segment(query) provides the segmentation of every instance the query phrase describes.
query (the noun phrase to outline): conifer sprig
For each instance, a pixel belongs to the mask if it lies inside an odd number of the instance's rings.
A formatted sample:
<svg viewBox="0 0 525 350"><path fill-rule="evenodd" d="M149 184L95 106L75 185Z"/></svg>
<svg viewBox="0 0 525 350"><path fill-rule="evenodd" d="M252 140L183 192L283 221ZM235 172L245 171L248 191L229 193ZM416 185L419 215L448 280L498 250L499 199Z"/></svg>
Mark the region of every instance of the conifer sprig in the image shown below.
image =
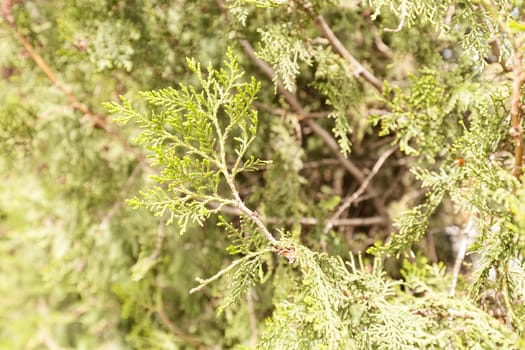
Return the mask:
<svg viewBox="0 0 525 350"><path fill-rule="evenodd" d="M159 216L169 211L170 216L168 224L176 220L183 234L190 223L202 224L212 213L219 212L223 205L234 206L256 224L261 233L271 242L277 241L262 222L257 213L247 207L241 198L235 184L235 177L242 172L255 170L269 163L251 156L247 158L245 156L256 135L258 119L256 111L251 108L261 85L253 78L247 82L243 82L243 73L232 51L230 49L223 68L217 70L209 66L204 74L200 65L192 59L187 60L188 66L200 84L200 88L179 83L178 89L169 87L161 90L143 92L142 95L151 107L146 113L137 112L125 97L121 97L122 103L107 103L106 106L111 112L119 115L118 121L126 122L133 121L143 130L136 141L151 151L155 165L162 167L161 173L153 178L159 185L141 193L140 197L136 197L129 201L135 207L146 207ZM230 192L228 195L220 184L226 184Z"/></svg>

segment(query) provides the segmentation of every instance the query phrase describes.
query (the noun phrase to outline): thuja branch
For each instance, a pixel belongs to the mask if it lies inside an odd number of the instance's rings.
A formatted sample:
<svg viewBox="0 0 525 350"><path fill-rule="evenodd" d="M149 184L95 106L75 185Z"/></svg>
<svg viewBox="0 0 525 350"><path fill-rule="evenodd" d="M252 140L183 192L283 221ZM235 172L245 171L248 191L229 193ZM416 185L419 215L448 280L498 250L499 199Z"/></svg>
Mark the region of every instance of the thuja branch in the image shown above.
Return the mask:
<svg viewBox="0 0 525 350"><path fill-rule="evenodd" d="M275 246L277 240L266 227L257 213L245 205L235 184L235 176L244 171L256 170L268 163L253 157L245 157L248 148L255 138L258 121L256 111L251 107L261 86L252 78L246 82L242 80L243 75L236 58L230 49L224 68L218 69L208 66L207 75L202 74L201 66L192 59L188 59L188 67L195 75L200 84L200 88L180 84L178 89L170 88L141 93L153 108L146 114L136 112L130 102L121 96L122 103L107 103L106 107L113 113L120 115L120 120L124 122L132 120L143 130L137 141L152 151L156 160L156 164L162 167L160 174L154 178L159 184L129 202L136 207L146 207L161 217L167 210L171 214L168 224L176 219L183 234L191 222L201 224L213 213L217 213L225 205L235 207L256 226L269 243ZM209 208L211 202L219 204L216 208ZM225 182L229 193L223 191Z"/></svg>
<svg viewBox="0 0 525 350"><path fill-rule="evenodd" d="M244 214L250 218L254 222L261 232L266 238L270 243L276 243L277 239L272 235L262 221L258 213L248 208L245 204L241 199L238 191L232 179L229 175L226 180L235 198L235 206Z"/></svg>
<svg viewBox="0 0 525 350"><path fill-rule="evenodd" d="M362 184L365 181L366 177L360 169L342 154L341 150L336 140L322 127L312 119L306 119L305 122L317 136L321 138L323 142L327 145L347 171ZM239 39L240 43L247 55L258 68L271 80L275 80L275 73L271 67L264 61L257 57L253 48L249 42L244 39ZM301 115L305 114L304 109L295 95L289 91L277 80L276 82L278 91L286 100L297 114ZM377 210L383 217L388 218L388 214L385 206L378 198L378 194L372 186L366 186L366 192L371 195L373 203Z"/></svg>
<svg viewBox="0 0 525 350"><path fill-rule="evenodd" d="M247 255L240 259L234 261L226 267L211 277L207 279L196 278L200 285L190 290L189 293L191 294L201 290L206 286L211 283L217 280L221 277L235 269L236 267L241 265L247 261L255 258L272 251L270 248L265 248L265 249L253 252Z"/></svg>

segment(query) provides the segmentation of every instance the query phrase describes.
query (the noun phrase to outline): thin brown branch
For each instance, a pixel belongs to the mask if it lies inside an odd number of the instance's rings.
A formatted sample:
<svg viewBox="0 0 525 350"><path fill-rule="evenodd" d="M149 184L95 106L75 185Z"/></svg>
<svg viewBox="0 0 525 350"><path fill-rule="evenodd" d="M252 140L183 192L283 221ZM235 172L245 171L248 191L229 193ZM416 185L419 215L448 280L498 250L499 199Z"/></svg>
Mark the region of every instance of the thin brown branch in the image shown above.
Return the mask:
<svg viewBox="0 0 525 350"><path fill-rule="evenodd" d="M371 216L373 217L350 218L336 219L332 220L332 226L362 226L383 225L387 224L384 217L380 216ZM302 217L297 219L291 218L286 219L273 217L261 217L262 222L270 224L286 224L291 225L298 221L301 225L312 226L319 224L320 220L310 217ZM243 213L240 209L225 205L220 205L217 203L210 202L209 206L215 209L220 207L220 211L225 214L236 216L242 215Z"/></svg>
<svg viewBox="0 0 525 350"><path fill-rule="evenodd" d="M80 102L69 87L63 82L59 78L42 57L34 48L30 42L20 31L11 12L11 6L14 1L6 1L2 7L0 13L18 41L22 44L24 48L31 58L47 77L66 97L71 107L76 110L82 113L84 117L91 121L95 127L102 129L116 139L123 145L125 149L133 153L140 162L144 162L145 159L142 153L130 145L128 141L118 133L109 125L104 117L95 113L86 105ZM11 5L4 5L9 2Z"/></svg>
<svg viewBox="0 0 525 350"><path fill-rule="evenodd" d="M363 66L344 46L333 32L322 16L319 15L314 17L314 19L316 26L320 31L323 35L330 43L335 52L336 52L348 62L354 69L354 75L362 78L366 81L380 93L382 93L383 89L383 83L374 75Z"/></svg>
<svg viewBox="0 0 525 350"><path fill-rule="evenodd" d="M340 165L340 163L337 159L329 158L324 158L326 159L321 159L316 161L312 161L304 163L302 169L309 169L316 168L324 166L336 166Z"/></svg>
<svg viewBox="0 0 525 350"><path fill-rule="evenodd" d="M523 69L523 57L522 53L523 37L519 38L516 38L513 43L514 51L514 75L512 85L511 106L510 110L511 122L511 129L510 133L514 140L514 162L513 175L519 179L522 173L524 149L523 142L523 129L521 125L522 120L521 111L521 90L525 82L525 73Z"/></svg>
<svg viewBox="0 0 525 350"><path fill-rule="evenodd" d="M343 155L337 141L326 130L313 120L309 119L305 120L305 122L319 138L321 138L334 154L345 169L355 178L361 183L365 180L365 176L361 170ZM240 43L245 52L255 65L272 81L275 79L275 74L272 68L265 62L257 57L253 48L249 42L243 39L240 39ZM278 81L276 81L277 88L279 92L286 100L289 103L293 110L299 114L304 114L304 110L296 96L289 91ZM367 187L367 192L373 196L373 201L374 205L380 214L386 217L389 217L383 203L377 200L377 193L372 187Z"/></svg>
<svg viewBox="0 0 525 350"><path fill-rule="evenodd" d="M252 210L246 206L244 202L243 202L231 176L225 169L223 172L227 183L235 199L235 205L240 211L251 219L270 243L274 244L278 242L276 238L270 233L268 229L262 221L261 218L257 212Z"/></svg>
<svg viewBox="0 0 525 350"><path fill-rule="evenodd" d="M398 147L393 147L383 153L376 162L371 171L366 178L361 184L359 188L351 195L347 196L343 202L336 211L334 215L328 220L323 231L326 234L333 226L334 221L340 217L344 211L348 209L351 205L357 198L363 194L373 178L379 171L387 159Z"/></svg>
<svg viewBox="0 0 525 350"><path fill-rule="evenodd" d="M326 118L330 113L329 111L313 112L309 112L303 115L292 113L290 111L280 108L276 108L257 101L253 102L253 106L261 110L263 110L269 113L277 116L286 117L293 116L296 120L300 121L305 119L309 119Z"/></svg>
<svg viewBox="0 0 525 350"><path fill-rule="evenodd" d="M63 83L57 76L38 52L33 47L29 41L20 31L14 20L8 20L8 16L5 16L6 21L13 32L16 38L24 47L26 51L39 68L41 69L48 78L67 98L71 106L80 112L94 123L94 125L109 132L110 130L106 122L105 118L94 113L85 105L80 102L72 92L70 88Z"/></svg>
<svg viewBox="0 0 525 350"><path fill-rule="evenodd" d="M380 51L385 57L389 58L393 58L394 54L391 48L387 45L386 45L382 39L380 34L376 26L372 23L370 23L370 27L372 35L374 39L374 43L378 51Z"/></svg>
<svg viewBox="0 0 525 350"><path fill-rule="evenodd" d="M175 335L186 342L199 350L204 350L208 348L205 345L197 339L189 335L184 331L175 325L166 314L162 304L157 307L156 312L162 322L166 327L170 331Z"/></svg>

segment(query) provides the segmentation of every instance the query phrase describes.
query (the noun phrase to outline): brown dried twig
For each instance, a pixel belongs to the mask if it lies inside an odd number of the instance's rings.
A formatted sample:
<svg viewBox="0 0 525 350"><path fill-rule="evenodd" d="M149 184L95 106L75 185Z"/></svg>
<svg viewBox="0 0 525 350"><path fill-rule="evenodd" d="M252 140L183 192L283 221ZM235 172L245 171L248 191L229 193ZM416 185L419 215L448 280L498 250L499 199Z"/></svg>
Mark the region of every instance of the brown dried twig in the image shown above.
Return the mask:
<svg viewBox="0 0 525 350"><path fill-rule="evenodd" d="M306 119L318 119L327 118L330 113L329 111L314 112L310 112L306 114L302 115L291 113L285 109L279 108L274 108L263 103L256 101L253 104L253 106L259 109L267 112L274 115L284 117L293 117L299 121Z"/></svg>
<svg viewBox="0 0 525 350"><path fill-rule="evenodd" d="M159 317L161 321L166 327L170 331L175 335L197 349L204 350L208 348L208 347L197 339L189 335L184 331L175 325L171 320L166 313L162 304L157 306L156 312Z"/></svg>
<svg viewBox="0 0 525 350"><path fill-rule="evenodd" d="M521 90L525 82L525 73L523 69L523 57L522 53L523 37L514 39L513 43L514 53L514 73L512 85L511 106L510 110L511 124L510 134L514 140L514 166L512 174L519 179L522 173L524 149L523 142L523 129L521 125L522 121L521 110Z"/></svg>
<svg viewBox="0 0 525 350"><path fill-rule="evenodd" d="M354 75L362 78L378 91L381 94L383 90L383 84L373 73L368 70L347 50L328 25L323 16L315 14L311 6L305 5L305 9L314 19L315 24L324 37L328 40L334 51L338 53L342 57L354 68Z"/></svg>
<svg viewBox="0 0 525 350"><path fill-rule="evenodd" d="M325 234L334 226L334 222L341 216L344 211L348 209L351 205L353 203L363 194L373 178L377 174L384 163L392 153L394 153L397 147L393 147L383 153L376 162L371 171L358 189L353 193L345 198L343 202L336 211L334 215L326 222L325 227L323 231Z"/></svg>
<svg viewBox="0 0 525 350"><path fill-rule="evenodd" d="M104 117L94 112L86 105L81 103L69 87L62 81L58 77L43 58L35 49L28 39L23 35L19 29L12 13L12 7L16 1L14 0L5 0L0 8L0 14L7 24L8 28L13 32L14 36L22 45L31 58L47 77L66 97L71 107L76 110L82 113L83 117L91 121L95 127L102 129L116 139L123 145L125 149L133 153L140 162L145 162L144 155L130 144L124 137L112 128Z"/></svg>
<svg viewBox="0 0 525 350"><path fill-rule="evenodd" d="M332 226L345 226L349 227L356 226L362 226L383 225L387 224L384 217L380 216L372 216L370 217L346 218L338 218L331 220ZM311 217L302 217L297 219L291 218L286 219L273 217L261 217L262 222L269 224L286 224L291 225L298 221L300 225L309 226L313 226L321 223L318 219ZM219 205L218 203L210 202L209 205L211 208L216 209L220 207L220 211L225 214L237 216L243 215L243 212L237 208L225 205Z"/></svg>
<svg viewBox="0 0 525 350"><path fill-rule="evenodd" d="M9 27L18 41L23 45L26 51L35 63L44 73L48 78L67 98L72 108L79 111L94 123L94 125L109 132L111 132L105 118L94 113L84 104L79 101L68 86L61 81L47 63L34 48L29 41L20 31L11 13L5 10L3 11L3 16Z"/></svg>
<svg viewBox="0 0 525 350"><path fill-rule="evenodd" d="M365 179L365 175L357 166L343 155L337 141L322 127L312 119L306 119L305 122L316 135L321 138L334 154L345 169L362 184ZM273 81L275 78L275 74L272 68L265 62L257 57L253 48L247 40L240 39L240 43L246 53L255 65ZM295 112L302 115L305 114L303 107L295 95L289 91L278 81L276 81L277 88L279 92L286 100ZM372 187L367 187L366 191L371 194L374 205L380 214L388 218L388 215L384 204L377 200L378 194Z"/></svg>

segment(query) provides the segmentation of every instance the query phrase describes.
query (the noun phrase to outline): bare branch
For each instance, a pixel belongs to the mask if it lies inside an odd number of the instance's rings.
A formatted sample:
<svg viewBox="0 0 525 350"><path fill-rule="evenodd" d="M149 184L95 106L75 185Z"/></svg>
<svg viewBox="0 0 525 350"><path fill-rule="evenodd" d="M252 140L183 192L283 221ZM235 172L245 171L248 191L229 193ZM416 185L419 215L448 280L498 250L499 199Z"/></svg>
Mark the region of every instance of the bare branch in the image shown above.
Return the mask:
<svg viewBox="0 0 525 350"><path fill-rule="evenodd" d="M290 111L279 108L274 108L263 103L256 101L252 104L258 109L263 110L271 114L276 115L283 117L293 117L299 121L306 119L310 119L325 118L331 113L329 111L313 112L309 112L305 114L301 115L301 114L290 113Z"/></svg>
<svg viewBox="0 0 525 350"><path fill-rule="evenodd" d="M512 85L511 106L510 110L511 122L511 129L510 133L514 140L514 162L513 175L519 179L522 173L524 149L523 142L523 129L521 125L522 121L521 114L521 90L525 82L525 74L523 68L523 57L522 53L523 37L517 38L513 41L514 55L514 73Z"/></svg>
<svg viewBox="0 0 525 350"><path fill-rule="evenodd" d="M324 142L332 151L339 161L348 172L361 183L365 180L365 176L362 171L341 153L341 150L337 142L327 131L314 121L308 118L305 122L317 136L321 138ZM252 60L255 65L273 81L275 78L275 74L272 68L265 62L257 57L253 48L249 42L241 38L239 41L245 52ZM299 114L305 114L304 110L301 104L295 95L288 91L279 81L275 81L278 91L286 100L289 103L293 110ZM382 202L378 200L378 193L371 187L367 187L366 191L372 196L374 205L380 214L387 218L388 216L387 210Z"/></svg>
<svg viewBox="0 0 525 350"><path fill-rule="evenodd" d="M157 307L156 312L163 324L175 335L189 344L198 349L202 350L209 348L206 346L197 339L189 335L184 331L175 325L170 319L167 315L161 301Z"/></svg>
<svg viewBox="0 0 525 350"><path fill-rule="evenodd" d="M14 20L7 20L7 17L4 17L9 25L18 41L20 41L29 55L32 59L54 85L58 87L67 98L71 106L80 112L94 123L94 125L107 131L110 132L109 126L107 124L105 118L94 113L85 105L80 102L72 92L70 88L63 83L44 60L33 47L27 38L25 38L19 30Z"/></svg>
<svg viewBox="0 0 525 350"><path fill-rule="evenodd" d="M380 34L376 26L371 23L370 22L371 27L370 28L374 39L374 43L377 49L384 55L388 58L393 58L394 54L391 48L387 45L386 45L382 39Z"/></svg>
<svg viewBox="0 0 525 350"><path fill-rule="evenodd" d="M249 42L245 39L240 38L239 42L246 54L255 65L271 80L275 82L278 91L285 99L293 111L299 115L305 115L307 114L295 94L287 90L280 81L276 79L275 73L272 67L267 63L256 56L255 51ZM305 122L317 136L321 138L326 145L330 148L339 161L348 172L361 183L365 180L365 176L362 171L341 153L341 150L336 140L323 128L312 119L306 119ZM366 191L371 195L373 203L379 213L385 218L384 222L389 222L387 210L383 203L379 199L379 194L371 187L367 186ZM217 5L223 14L227 16L227 9L222 0L216 0ZM251 212L251 214L248 212L245 214L252 215L257 213ZM380 82L378 86L382 86Z"/></svg>
<svg viewBox="0 0 525 350"><path fill-rule="evenodd" d="M317 27L323 35L330 43L335 52L336 52L347 61L349 62L352 67L354 67L354 75L362 78L369 83L381 94L383 90L383 83L362 65L344 46L339 40L328 25L323 17L319 15L315 17L315 23Z"/></svg>
<svg viewBox="0 0 525 350"><path fill-rule="evenodd" d="M371 171L364 181L362 182L360 188L351 195L346 197L346 198L336 211L334 215L327 222L323 231L326 234L334 225L334 221L339 218L344 211L348 209L353 202L360 196L363 194L373 178L379 171L382 166L387 159L398 147L393 147L383 153L376 162Z"/></svg>
<svg viewBox="0 0 525 350"><path fill-rule="evenodd" d="M383 225L388 224L383 216L373 216L371 217L351 218L335 219L331 221L332 226L360 226ZM292 225L298 220L301 225L312 226L319 224L320 220L310 217L303 217L298 219L290 218L286 219L271 217L261 217L262 222L270 224L287 224ZM217 203L210 202L209 205L215 209L220 207L220 211L229 215L239 216L245 214L240 209L224 205L220 205Z"/></svg>

